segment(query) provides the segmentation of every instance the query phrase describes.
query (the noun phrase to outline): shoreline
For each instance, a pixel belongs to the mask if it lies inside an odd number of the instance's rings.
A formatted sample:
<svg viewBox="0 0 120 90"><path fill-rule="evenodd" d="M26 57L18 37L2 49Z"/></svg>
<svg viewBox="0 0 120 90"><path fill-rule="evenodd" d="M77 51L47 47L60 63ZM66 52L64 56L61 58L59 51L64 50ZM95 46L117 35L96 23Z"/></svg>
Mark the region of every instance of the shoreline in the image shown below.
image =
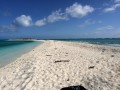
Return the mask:
<svg viewBox="0 0 120 90"><path fill-rule="evenodd" d="M118 49L120 48L120 44L106 44L94 43L89 42L85 41L87 42L81 41L62 41L65 42L69 42L78 43L89 44L87 45L91 44L89 45L93 44L91 45L102 46L115 48L119 48ZM62 40L58 40L56 41L60 41Z"/></svg>
<svg viewBox="0 0 120 90"><path fill-rule="evenodd" d="M10 46L4 47L2 48L5 48L0 51L1 54L0 55L1 56L0 61L0 68L5 66L15 61L16 59L29 52L39 45L40 44L44 43L42 41L38 42L40 41L35 41L33 42L27 43L23 44L25 43L21 44L15 45L8 47Z"/></svg>
<svg viewBox="0 0 120 90"><path fill-rule="evenodd" d="M86 89L91 90L99 90L103 89L108 90L119 90L120 88L119 84L120 80L120 76L119 72L120 68L120 48L114 47L105 46L89 44L84 43L70 42L49 40L45 40L44 43L41 44L36 47L29 52L24 54L13 62L9 64L4 67L0 68L0 88L1 90L6 89L4 90L15 89L19 90L24 89L33 89L37 90L38 88L41 90L59 90L64 87L75 85L81 85L85 87Z"/></svg>

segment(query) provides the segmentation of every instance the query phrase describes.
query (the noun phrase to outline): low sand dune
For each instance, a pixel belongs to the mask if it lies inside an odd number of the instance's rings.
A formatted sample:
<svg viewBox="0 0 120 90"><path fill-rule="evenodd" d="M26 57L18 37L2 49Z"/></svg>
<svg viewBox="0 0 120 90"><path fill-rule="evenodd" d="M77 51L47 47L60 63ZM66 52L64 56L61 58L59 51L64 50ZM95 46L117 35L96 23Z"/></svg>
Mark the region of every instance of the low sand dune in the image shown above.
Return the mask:
<svg viewBox="0 0 120 90"><path fill-rule="evenodd" d="M118 48L114 48L110 47L100 46L89 44L78 43L59 41L52 41L47 40L49 41L44 41L44 43L43 44L38 46L28 53L25 54L18 58L17 60L10 64L0 69L0 90L60 90L64 87L79 85L80 85L89 90L120 90L120 49Z"/></svg>

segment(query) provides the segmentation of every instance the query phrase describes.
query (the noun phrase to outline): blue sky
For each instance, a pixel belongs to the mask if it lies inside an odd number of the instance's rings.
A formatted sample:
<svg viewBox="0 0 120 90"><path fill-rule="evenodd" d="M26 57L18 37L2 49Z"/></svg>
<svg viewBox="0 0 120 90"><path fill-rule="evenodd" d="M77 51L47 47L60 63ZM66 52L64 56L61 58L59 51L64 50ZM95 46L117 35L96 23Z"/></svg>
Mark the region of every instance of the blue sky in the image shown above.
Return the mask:
<svg viewBox="0 0 120 90"><path fill-rule="evenodd" d="M0 0L0 39L15 38L36 38L47 39L68 38L119 38L120 36L120 0Z"/></svg>

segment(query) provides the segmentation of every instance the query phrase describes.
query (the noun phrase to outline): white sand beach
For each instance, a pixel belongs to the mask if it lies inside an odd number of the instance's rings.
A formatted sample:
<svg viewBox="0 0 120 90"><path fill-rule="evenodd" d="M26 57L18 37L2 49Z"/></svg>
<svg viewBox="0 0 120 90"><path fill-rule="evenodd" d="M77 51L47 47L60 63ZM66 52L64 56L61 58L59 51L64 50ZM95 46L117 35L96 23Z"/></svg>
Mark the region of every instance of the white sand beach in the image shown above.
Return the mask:
<svg viewBox="0 0 120 90"><path fill-rule="evenodd" d="M44 43L38 46L31 51L23 55L13 62L0 69L0 90L59 90L64 87L79 85L81 85L88 90L120 90L120 48L116 48L104 46L95 45L91 44L80 43L72 42L57 41L49 40L45 40Z"/></svg>

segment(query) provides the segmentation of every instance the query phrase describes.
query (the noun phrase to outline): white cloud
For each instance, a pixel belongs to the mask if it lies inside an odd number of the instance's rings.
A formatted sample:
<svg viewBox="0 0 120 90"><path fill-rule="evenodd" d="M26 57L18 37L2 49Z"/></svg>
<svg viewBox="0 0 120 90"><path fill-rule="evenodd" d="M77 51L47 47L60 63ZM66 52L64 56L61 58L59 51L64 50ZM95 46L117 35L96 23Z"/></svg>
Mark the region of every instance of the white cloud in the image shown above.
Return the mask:
<svg viewBox="0 0 120 90"><path fill-rule="evenodd" d="M30 16L22 15L18 17L11 23L13 24L8 25L4 25L0 26L0 32L3 32L14 31L21 27L28 27L32 25L32 18Z"/></svg>
<svg viewBox="0 0 120 90"><path fill-rule="evenodd" d="M67 20L68 18L66 14L61 12L61 10L59 10L52 13L52 14L47 17L47 21L51 23L54 22L61 20Z"/></svg>
<svg viewBox="0 0 120 90"><path fill-rule="evenodd" d="M68 18L66 14L61 12L60 8L59 10L56 11L51 13L48 17L40 20L37 20L35 23L36 26L43 26L49 23L51 23L62 20L68 20Z"/></svg>
<svg viewBox="0 0 120 90"><path fill-rule="evenodd" d="M101 28L96 28L95 32L92 33L93 38L94 37L98 37L99 39L99 37L108 38L114 38L112 37L116 38L120 37L120 28L118 27L114 27L110 25L106 25L108 26L99 27Z"/></svg>
<svg viewBox="0 0 120 90"><path fill-rule="evenodd" d="M96 29L99 30L110 30L114 29L114 27L110 25L106 25L108 26L101 27Z"/></svg>
<svg viewBox="0 0 120 90"><path fill-rule="evenodd" d="M79 18L85 16L94 11L94 8L88 5L82 6L82 5L78 3L74 3L72 6L68 7L67 7L64 11L63 13L60 9L53 12L45 18L38 20L34 23L32 22L32 18L30 16L22 15L21 16L16 18L13 24L16 26L21 27L28 27L32 25L41 27L42 26L47 25L45 24L56 22L62 20L66 20L70 19L70 16L73 17Z"/></svg>
<svg viewBox="0 0 120 90"><path fill-rule="evenodd" d="M2 26L0 26L0 32L3 32L14 31L16 30L16 27L13 25L8 25L10 26L4 25Z"/></svg>
<svg viewBox="0 0 120 90"><path fill-rule="evenodd" d="M114 11L118 8L120 7L120 4L116 4L112 6L104 9L105 12L109 12Z"/></svg>
<svg viewBox="0 0 120 90"><path fill-rule="evenodd" d="M115 3L120 3L120 0L115 0Z"/></svg>
<svg viewBox="0 0 120 90"><path fill-rule="evenodd" d="M79 26L82 28L90 25L95 24L95 21L90 20L86 20Z"/></svg>
<svg viewBox="0 0 120 90"><path fill-rule="evenodd" d="M112 5L104 9L104 12L110 12L114 11L119 8L120 8L120 0L114 0Z"/></svg>
<svg viewBox="0 0 120 90"><path fill-rule="evenodd" d="M86 27L90 25L99 24L103 22L99 20L99 21L88 19L89 20L85 20L80 26L80 28L82 28Z"/></svg>
<svg viewBox="0 0 120 90"><path fill-rule="evenodd" d="M62 20L69 20L71 15L71 17L79 18L83 17L94 11L94 8L88 5L84 6L80 5L82 4L75 3L71 6L66 8L64 12L63 13L60 9L51 13L51 14L47 16L49 17L36 21L35 24L37 26L42 26L47 24L50 23L56 22Z"/></svg>
<svg viewBox="0 0 120 90"><path fill-rule="evenodd" d="M88 5L82 6L81 4L75 3L73 5L67 8L66 9L66 13L72 17L79 18L80 18L87 15L88 14L94 11L94 8Z"/></svg>
<svg viewBox="0 0 120 90"><path fill-rule="evenodd" d="M35 24L37 26L42 26L46 25L46 18L44 18L44 19L36 21Z"/></svg>
<svg viewBox="0 0 120 90"><path fill-rule="evenodd" d="M32 25L32 18L30 16L22 15L18 17L17 17L14 22L14 26L15 25L19 27L27 27Z"/></svg>
<svg viewBox="0 0 120 90"><path fill-rule="evenodd" d="M40 27L50 23L56 22L62 20L68 20L72 17L76 18L80 18L85 16L94 11L94 8L88 5L82 6L82 5L78 3L74 3L72 6L68 7L62 12L60 9L53 12L45 18L38 20L35 22L33 22L31 16L22 15L16 18L12 23L12 24L4 26L0 26L0 30L3 31L7 30L8 32L8 30L10 31L14 30L13 31L17 29L18 28L23 27L38 26Z"/></svg>

